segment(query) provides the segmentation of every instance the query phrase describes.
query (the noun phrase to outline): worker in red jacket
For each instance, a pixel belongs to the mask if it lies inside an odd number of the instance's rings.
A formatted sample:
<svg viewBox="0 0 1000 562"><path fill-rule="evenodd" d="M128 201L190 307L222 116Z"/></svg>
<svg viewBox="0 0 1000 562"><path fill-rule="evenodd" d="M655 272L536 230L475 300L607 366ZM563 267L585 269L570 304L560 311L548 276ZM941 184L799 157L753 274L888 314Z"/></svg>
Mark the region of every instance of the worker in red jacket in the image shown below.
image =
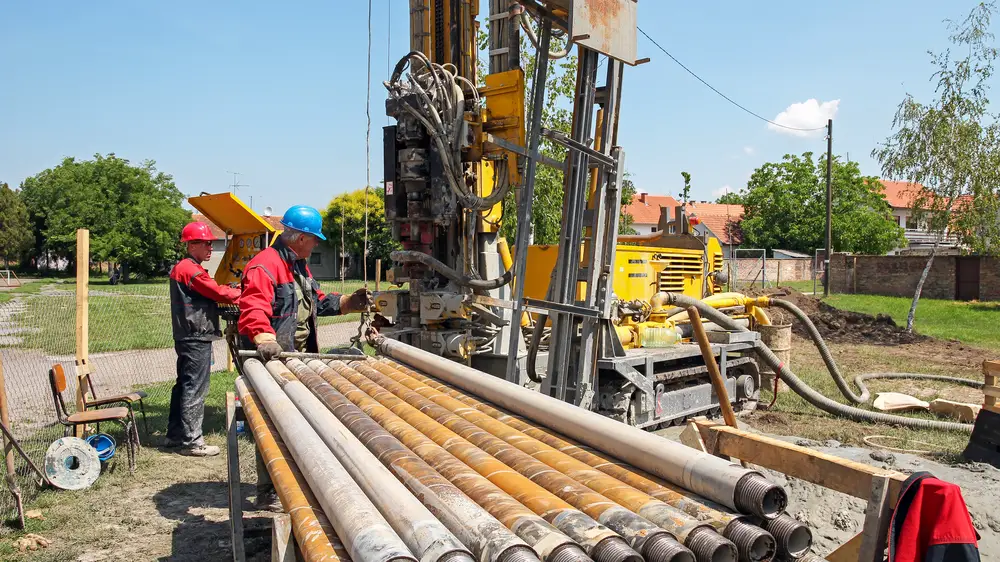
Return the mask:
<svg viewBox="0 0 1000 562"><path fill-rule="evenodd" d="M310 272L306 261L320 240L327 240L321 231L322 219L319 212L311 207L296 205L287 210L281 221L285 229L273 245L257 254L245 267L242 280L243 288L239 302L240 314L237 331L251 342L266 363L283 351L319 352L315 317L361 312L373 304L371 293L366 289L361 289L350 295L324 294Z"/></svg>
<svg viewBox="0 0 1000 562"><path fill-rule="evenodd" d="M215 456L220 452L218 447L205 444L202 432L205 401L208 392L212 359L212 342L221 338L217 303L235 303L239 297L239 289L218 285L201 264L211 258L213 236L207 224L193 221L182 229L181 240L187 246L187 256L176 264L170 272L170 285L172 328L177 356L177 380L172 390L165 446L179 448L178 453L193 456Z"/></svg>

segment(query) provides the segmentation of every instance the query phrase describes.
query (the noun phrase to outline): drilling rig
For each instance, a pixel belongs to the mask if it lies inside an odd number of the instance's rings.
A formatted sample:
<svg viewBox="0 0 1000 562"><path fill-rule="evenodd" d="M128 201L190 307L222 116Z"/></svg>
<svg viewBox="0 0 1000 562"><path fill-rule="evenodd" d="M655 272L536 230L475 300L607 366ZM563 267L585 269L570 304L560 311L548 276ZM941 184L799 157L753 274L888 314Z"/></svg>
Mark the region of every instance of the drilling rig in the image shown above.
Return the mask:
<svg viewBox="0 0 1000 562"><path fill-rule="evenodd" d="M623 72L637 61L637 3L633 0L489 0L486 74L477 69L478 1L410 0L410 52L400 59L387 82L386 114L396 122L383 130L386 215L401 250L393 252L388 281L399 288L375 295L382 334L630 424L651 429L680 422L692 415L718 412L719 404L697 345L683 342L692 335L686 313L664 301L667 290L711 301L747 327L768 322L766 314L741 295L726 293L722 250L717 240L693 234L683 208L675 212L673 234L667 234L668 214L662 213L660 234L618 238L620 202L626 155L618 140ZM713 330L713 341L731 401L752 409L759 395L759 373L751 351L757 334ZM563 215L558 245L529 246L536 171L540 165L560 169L564 178ZM550 61L576 49L578 63L570 133L547 129L542 119ZM512 249L498 233L504 220L503 202L510 195L516 202L517 230ZM536 55L530 87L521 64L521 32ZM565 147L568 155L562 163L544 157L538 150L542 138Z"/></svg>

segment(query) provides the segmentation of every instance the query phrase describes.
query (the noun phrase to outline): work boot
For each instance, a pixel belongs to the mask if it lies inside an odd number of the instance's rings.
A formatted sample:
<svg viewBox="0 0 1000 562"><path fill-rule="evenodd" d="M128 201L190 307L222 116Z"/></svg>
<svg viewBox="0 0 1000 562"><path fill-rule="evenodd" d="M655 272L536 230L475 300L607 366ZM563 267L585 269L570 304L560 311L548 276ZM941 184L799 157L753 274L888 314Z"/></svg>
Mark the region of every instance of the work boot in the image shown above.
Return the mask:
<svg viewBox="0 0 1000 562"><path fill-rule="evenodd" d="M180 455L199 457L210 457L219 455L220 451L219 447L205 444L201 444L199 445L193 445L181 448L177 451Z"/></svg>
<svg viewBox="0 0 1000 562"><path fill-rule="evenodd" d="M282 505L276 492L272 489L265 492L259 492L254 503L255 510L263 511L268 511L276 513L281 513L283 510Z"/></svg>
<svg viewBox="0 0 1000 562"><path fill-rule="evenodd" d="M165 437L162 441L162 447L169 449L174 449L184 446L180 441L176 441L172 439Z"/></svg>

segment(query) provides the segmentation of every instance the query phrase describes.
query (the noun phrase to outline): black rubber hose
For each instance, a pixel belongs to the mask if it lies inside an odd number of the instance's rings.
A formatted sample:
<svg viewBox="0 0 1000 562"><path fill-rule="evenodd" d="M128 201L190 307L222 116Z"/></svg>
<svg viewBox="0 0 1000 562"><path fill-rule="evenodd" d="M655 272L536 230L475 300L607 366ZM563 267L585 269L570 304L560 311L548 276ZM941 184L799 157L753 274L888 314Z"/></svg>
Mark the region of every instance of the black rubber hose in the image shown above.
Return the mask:
<svg viewBox="0 0 1000 562"><path fill-rule="evenodd" d="M832 415L844 417L856 421L870 423L880 423L924 429L933 429L971 433L973 425L967 424L921 419L870 411L839 403L817 392L800 379L763 343L757 340L755 348L760 358L771 367L790 388L814 406ZM704 317L728 329L745 332L750 330L736 323L730 318L702 301L688 297L682 294L668 293L668 303L680 306L695 306Z"/></svg>
<svg viewBox="0 0 1000 562"><path fill-rule="evenodd" d="M391 252L390 257L393 261L407 263L420 263L460 285L476 289L492 290L509 284L513 278L513 273L512 269L505 272L501 277L489 280L475 279L469 276L461 274L430 255L415 251L401 250Z"/></svg>
<svg viewBox="0 0 1000 562"><path fill-rule="evenodd" d="M850 401L856 404L867 404L871 397L870 392L863 381L879 379L905 379L928 380L957 384L978 388L982 388L983 384L978 381L956 377L915 373L871 373L859 375L853 380L855 384L862 393L855 394L840 372L827 345L815 325L806 313L793 303L779 299L770 299L770 306L783 309L790 313L805 326L810 337L820 354L831 376L843 395Z"/></svg>

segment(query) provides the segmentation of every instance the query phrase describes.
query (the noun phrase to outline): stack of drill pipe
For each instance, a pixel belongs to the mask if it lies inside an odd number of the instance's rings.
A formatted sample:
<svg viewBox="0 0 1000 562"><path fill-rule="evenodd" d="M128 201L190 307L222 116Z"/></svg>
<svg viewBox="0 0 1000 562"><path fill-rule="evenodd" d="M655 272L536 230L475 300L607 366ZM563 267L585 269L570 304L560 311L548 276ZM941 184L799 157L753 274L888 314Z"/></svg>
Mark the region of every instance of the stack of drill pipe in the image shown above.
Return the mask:
<svg viewBox="0 0 1000 562"><path fill-rule="evenodd" d="M523 474L527 474L534 481L595 518L625 538L649 559L656 550L646 546L646 541L661 534L665 530L692 549L700 562L736 560L736 550L732 544L718 535L710 525L700 522L660 501L552 448L413 379L388 363L367 362L355 365L355 369L376 383Z"/></svg>
<svg viewBox="0 0 1000 562"><path fill-rule="evenodd" d="M385 355L414 367L436 378L582 442L686 489L737 511L771 520L783 512L788 500L784 490L767 480L762 474L709 454L659 438L642 430L494 377L426 351L381 336L376 342L378 350Z"/></svg>
<svg viewBox="0 0 1000 562"><path fill-rule="evenodd" d="M298 361L290 361L286 364L327 406L336 416L409 486L424 490L422 497L430 490L437 490L439 499L463 503L465 498L480 507L530 545L545 562L590 562L589 558L574 541L485 478L361 391L320 363L317 367L324 377L317 380L317 372ZM491 526L484 528L481 516L471 514L466 522L473 530L480 529L487 533L491 531ZM448 484L460 491L458 495L444 489ZM337 390L327 381L331 379L339 383ZM456 505L458 512L469 508Z"/></svg>
<svg viewBox="0 0 1000 562"><path fill-rule="evenodd" d="M383 359L383 364L388 364L428 387L456 400L572 457L628 485L644 492L686 513L697 520L706 522L735 543L739 551L741 560L755 562L768 559L775 554L775 539L766 531L751 524L745 516L733 513L720 506L710 506L708 501L676 489L671 485L650 475L622 466L611 459L587 450L573 442L501 411L389 359ZM789 526L787 513L774 520L778 524L781 552L801 553L803 544L812 543L807 528L796 521L797 526Z"/></svg>
<svg viewBox="0 0 1000 562"><path fill-rule="evenodd" d="M279 433L283 436L290 453L334 528L355 562L417 562L415 558L400 538L319 437L258 360L249 358L243 365L243 370Z"/></svg>
<svg viewBox="0 0 1000 562"><path fill-rule="evenodd" d="M323 404L278 361L271 361L266 366L271 375L364 492L374 503L411 550L422 560L458 562L473 562L472 555L444 524L440 521L389 472L362 443L355 438Z"/></svg>
<svg viewBox="0 0 1000 562"><path fill-rule="evenodd" d="M316 359L308 364L328 382L363 410L366 403L354 390L360 389L474 470L495 484L519 502L544 518L579 544L595 562L639 562L642 558L617 534L531 480L475 446L404 401L398 398L341 362L331 361L329 367Z"/></svg>
<svg viewBox="0 0 1000 562"><path fill-rule="evenodd" d="M317 502L297 468L267 415L258 407L256 397L243 380L238 378L236 386L246 419L283 507L289 514L294 535L305 562L349 562L350 558L325 515L315 507Z"/></svg>

